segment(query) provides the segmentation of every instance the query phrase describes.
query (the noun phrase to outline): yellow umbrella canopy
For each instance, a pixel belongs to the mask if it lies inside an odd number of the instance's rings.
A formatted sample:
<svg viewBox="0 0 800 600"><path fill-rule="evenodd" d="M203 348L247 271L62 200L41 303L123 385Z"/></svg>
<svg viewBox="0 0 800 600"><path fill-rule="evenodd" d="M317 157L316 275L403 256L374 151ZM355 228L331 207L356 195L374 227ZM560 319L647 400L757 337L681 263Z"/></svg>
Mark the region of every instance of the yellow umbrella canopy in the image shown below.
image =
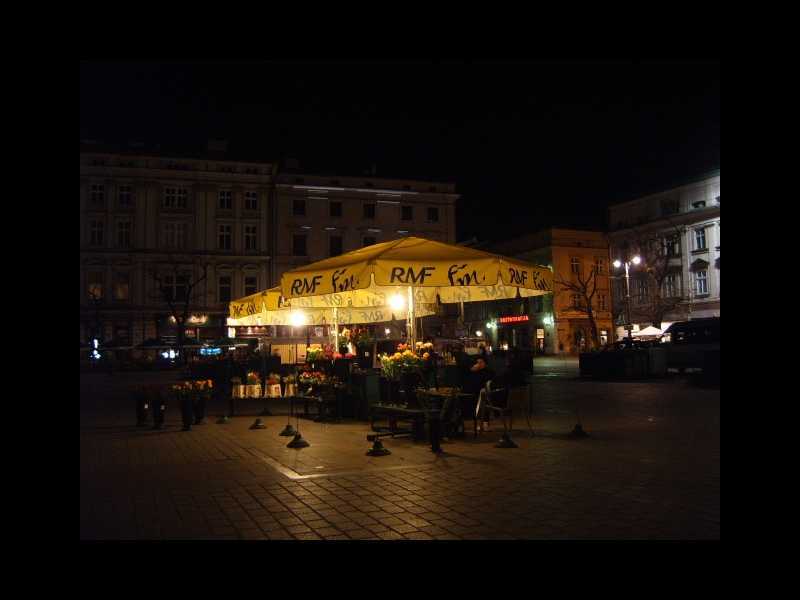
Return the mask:
<svg viewBox="0 0 800 600"><path fill-rule="evenodd" d="M408 237L374 245L310 264L284 273L281 279L281 293L294 306L380 306L386 304L387 295L408 287L413 287L413 299L415 303L434 303L438 294L440 302L457 302L490 300L538 295L553 292L553 277L549 268L536 265L471 248L414 237Z"/></svg>

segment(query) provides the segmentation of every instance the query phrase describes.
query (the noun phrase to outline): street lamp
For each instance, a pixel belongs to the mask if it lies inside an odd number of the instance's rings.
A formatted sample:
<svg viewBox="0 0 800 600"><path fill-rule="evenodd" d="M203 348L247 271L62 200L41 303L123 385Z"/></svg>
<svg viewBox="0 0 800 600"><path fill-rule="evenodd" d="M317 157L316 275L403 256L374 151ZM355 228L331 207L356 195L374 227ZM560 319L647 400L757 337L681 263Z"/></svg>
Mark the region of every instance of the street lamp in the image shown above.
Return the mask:
<svg viewBox="0 0 800 600"><path fill-rule="evenodd" d="M627 332L629 340L632 340L632 327L631 316L630 297L629 274L629 268L631 264L638 265L641 263L641 259L637 254L628 261L623 262L618 259L614 260L613 266L618 269L624 264L625 270L626 292Z"/></svg>

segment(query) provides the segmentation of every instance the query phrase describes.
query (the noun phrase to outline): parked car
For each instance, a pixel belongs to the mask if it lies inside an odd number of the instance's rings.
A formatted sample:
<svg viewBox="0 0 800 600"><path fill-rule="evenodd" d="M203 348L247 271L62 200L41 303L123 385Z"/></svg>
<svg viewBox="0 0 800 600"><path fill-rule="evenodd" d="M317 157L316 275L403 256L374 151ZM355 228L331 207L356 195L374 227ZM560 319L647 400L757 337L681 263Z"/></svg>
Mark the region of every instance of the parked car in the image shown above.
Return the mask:
<svg viewBox="0 0 800 600"><path fill-rule="evenodd" d="M667 350L667 368L676 369L682 372L688 369L706 369L711 359L715 357L718 363L720 347L720 317L698 319L673 323L665 332L669 340L664 346Z"/></svg>

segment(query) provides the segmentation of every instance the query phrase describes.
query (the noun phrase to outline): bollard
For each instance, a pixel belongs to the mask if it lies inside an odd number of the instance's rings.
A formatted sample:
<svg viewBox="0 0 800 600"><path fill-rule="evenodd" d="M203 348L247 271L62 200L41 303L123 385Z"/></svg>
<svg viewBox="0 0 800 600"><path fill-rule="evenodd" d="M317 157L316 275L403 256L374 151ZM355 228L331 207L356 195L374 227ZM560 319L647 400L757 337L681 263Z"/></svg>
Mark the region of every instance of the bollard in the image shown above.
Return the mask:
<svg viewBox="0 0 800 600"><path fill-rule="evenodd" d="M191 431L194 419L193 402L192 396L188 391L179 392L180 395L181 409L183 424L182 431Z"/></svg>
<svg viewBox="0 0 800 600"><path fill-rule="evenodd" d="M147 395L145 389L138 389L134 394L136 403L137 427L147 426L148 409L149 405Z"/></svg>
<svg viewBox="0 0 800 600"><path fill-rule="evenodd" d="M164 421L167 404L164 395L160 389L154 391L151 403L154 423L152 429L162 429Z"/></svg>
<svg viewBox="0 0 800 600"><path fill-rule="evenodd" d="M207 403L207 392L203 390L197 393L194 404L194 418L195 416L194 424L197 425L205 424L206 409Z"/></svg>

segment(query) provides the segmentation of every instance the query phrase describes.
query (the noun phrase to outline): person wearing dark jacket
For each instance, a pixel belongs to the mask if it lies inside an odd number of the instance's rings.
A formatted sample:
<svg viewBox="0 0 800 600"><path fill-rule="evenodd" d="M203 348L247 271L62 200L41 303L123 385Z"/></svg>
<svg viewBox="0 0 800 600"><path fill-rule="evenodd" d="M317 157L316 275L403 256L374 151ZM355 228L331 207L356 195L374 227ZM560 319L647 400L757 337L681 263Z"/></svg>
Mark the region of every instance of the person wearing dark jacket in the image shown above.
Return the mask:
<svg viewBox="0 0 800 600"><path fill-rule="evenodd" d="M495 372L487 366L487 362L483 357L479 356L470 371L463 388L464 392L471 394L475 396L476 406L480 399L480 392L485 388L486 383L496 378ZM484 431L488 431L488 421L485 410L482 409L480 417L482 421L481 428Z"/></svg>

